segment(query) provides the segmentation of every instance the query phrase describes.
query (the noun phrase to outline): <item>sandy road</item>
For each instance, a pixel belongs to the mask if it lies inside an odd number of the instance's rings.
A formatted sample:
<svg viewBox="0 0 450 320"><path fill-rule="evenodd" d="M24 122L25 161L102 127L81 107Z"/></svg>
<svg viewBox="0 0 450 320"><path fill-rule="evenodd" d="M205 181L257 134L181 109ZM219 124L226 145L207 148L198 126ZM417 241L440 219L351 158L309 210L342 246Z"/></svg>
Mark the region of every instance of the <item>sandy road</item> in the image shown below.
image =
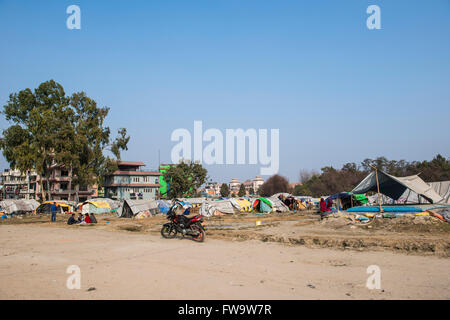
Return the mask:
<svg viewBox="0 0 450 320"><path fill-rule="evenodd" d="M69 229L46 226L0 225L0 299L413 299L450 299L450 258L411 256L386 252L359 252L309 248L251 241L237 242L208 239L203 243L195 243L187 239L166 240L154 235L104 231L80 226ZM381 290L368 290L365 285L368 276L366 272L367 266L376 264L382 271ZM81 289L68 290L66 286L67 275L66 270L69 265L78 265L81 270Z"/></svg>

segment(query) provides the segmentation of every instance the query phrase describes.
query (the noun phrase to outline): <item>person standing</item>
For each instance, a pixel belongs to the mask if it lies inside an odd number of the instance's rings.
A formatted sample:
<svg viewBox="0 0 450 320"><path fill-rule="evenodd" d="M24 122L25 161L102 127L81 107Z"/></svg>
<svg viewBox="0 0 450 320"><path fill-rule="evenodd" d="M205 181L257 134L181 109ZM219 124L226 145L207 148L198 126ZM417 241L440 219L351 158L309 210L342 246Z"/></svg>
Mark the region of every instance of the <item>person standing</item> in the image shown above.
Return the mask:
<svg viewBox="0 0 450 320"><path fill-rule="evenodd" d="M56 217L57 207L55 203L53 203L51 207L51 222L55 222L56 221Z"/></svg>
<svg viewBox="0 0 450 320"><path fill-rule="evenodd" d="M320 198L320 212L323 213L327 211L327 206L325 200L322 198Z"/></svg>

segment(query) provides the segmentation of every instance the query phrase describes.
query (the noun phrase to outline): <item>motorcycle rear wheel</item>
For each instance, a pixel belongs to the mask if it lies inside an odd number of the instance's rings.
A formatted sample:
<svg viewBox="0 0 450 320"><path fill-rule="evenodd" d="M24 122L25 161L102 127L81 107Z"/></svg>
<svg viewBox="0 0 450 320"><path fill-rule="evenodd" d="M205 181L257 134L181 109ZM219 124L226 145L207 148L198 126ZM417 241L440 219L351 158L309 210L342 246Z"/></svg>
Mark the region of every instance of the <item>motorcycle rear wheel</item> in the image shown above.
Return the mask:
<svg viewBox="0 0 450 320"><path fill-rule="evenodd" d="M200 227L194 226L196 232L197 230L198 234L197 236L192 236L192 239L197 242L203 242L205 238L205 234L204 230Z"/></svg>
<svg viewBox="0 0 450 320"><path fill-rule="evenodd" d="M166 226L168 225L164 226L163 226L161 230L161 234L163 238L170 239L175 237L177 232L176 231L172 226Z"/></svg>

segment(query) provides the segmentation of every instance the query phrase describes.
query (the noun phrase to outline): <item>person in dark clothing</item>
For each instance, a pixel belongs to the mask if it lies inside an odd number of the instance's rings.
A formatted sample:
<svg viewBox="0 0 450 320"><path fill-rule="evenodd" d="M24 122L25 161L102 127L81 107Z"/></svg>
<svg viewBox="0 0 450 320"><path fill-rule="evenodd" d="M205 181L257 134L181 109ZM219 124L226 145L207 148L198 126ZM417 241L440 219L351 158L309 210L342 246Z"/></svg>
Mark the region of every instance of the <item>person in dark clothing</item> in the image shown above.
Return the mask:
<svg viewBox="0 0 450 320"><path fill-rule="evenodd" d="M91 213L90 217L91 223L97 223L96 216L95 218L94 213Z"/></svg>
<svg viewBox="0 0 450 320"><path fill-rule="evenodd" d="M51 206L51 222L55 222L56 221L56 217L57 207L55 203L54 202Z"/></svg>
<svg viewBox="0 0 450 320"><path fill-rule="evenodd" d="M72 214L69 218L67 222L68 225L76 224L77 222L75 219L75 214Z"/></svg>

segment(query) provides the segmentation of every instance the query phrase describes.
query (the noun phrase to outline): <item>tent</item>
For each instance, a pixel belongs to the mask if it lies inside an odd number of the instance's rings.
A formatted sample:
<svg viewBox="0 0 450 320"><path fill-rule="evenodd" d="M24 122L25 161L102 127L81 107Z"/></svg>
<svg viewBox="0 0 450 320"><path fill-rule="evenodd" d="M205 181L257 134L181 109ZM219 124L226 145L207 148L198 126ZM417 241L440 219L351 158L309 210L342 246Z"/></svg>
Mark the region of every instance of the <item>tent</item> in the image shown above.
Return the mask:
<svg viewBox="0 0 450 320"><path fill-rule="evenodd" d="M116 210L121 206L121 202L117 200L115 200L108 198L93 198L88 200L90 202L97 202L99 201L103 202L107 202L110 207L113 212L115 208Z"/></svg>
<svg viewBox="0 0 450 320"><path fill-rule="evenodd" d="M60 214L61 213L70 213L73 211L74 207L70 204L64 201L60 201L56 200L58 201L46 201L39 205L35 210L35 214L50 214L51 212L51 207L53 203L55 203Z"/></svg>
<svg viewBox="0 0 450 320"><path fill-rule="evenodd" d="M381 193L395 200L398 200L406 190L410 190L416 193L431 203L436 203L442 201L443 197L438 194L431 186L426 183L417 175L402 177L396 177L388 174L382 171L378 170L378 176L380 192ZM371 172L368 176L361 181L352 191L352 193L361 194L371 191L377 192L376 172Z"/></svg>
<svg viewBox="0 0 450 320"><path fill-rule="evenodd" d="M369 202L367 197L365 195L361 194L354 194L347 192L339 192L341 193L334 194L326 198L327 204L328 206L328 201L333 201L336 208L337 209L341 210L345 210L350 208L354 206L359 206L361 205Z"/></svg>
<svg viewBox="0 0 450 320"><path fill-rule="evenodd" d="M222 215L239 213L239 211L235 208L230 200L219 200L215 201L204 202L200 208L200 214L204 216Z"/></svg>
<svg viewBox="0 0 450 320"><path fill-rule="evenodd" d="M255 211L262 213L268 213L272 212L272 203L268 200L266 198L260 197L255 200L253 204L253 209L254 207Z"/></svg>
<svg viewBox="0 0 450 320"><path fill-rule="evenodd" d="M39 204L40 203L33 199L29 200L16 200L10 199L6 200L0 201L0 207L3 212L8 215L12 215L29 214L33 213L39 205Z"/></svg>
<svg viewBox="0 0 450 320"><path fill-rule="evenodd" d="M138 217L149 216L153 214L156 214L160 213L157 200L125 200L123 204L122 210L120 216L125 218Z"/></svg>
<svg viewBox="0 0 450 320"><path fill-rule="evenodd" d="M160 213L165 214L167 214L170 208L170 203L166 202L168 201L160 200L156 200L158 204L158 206Z"/></svg>
<svg viewBox="0 0 450 320"><path fill-rule="evenodd" d="M112 209L107 201L96 201L86 200L81 206L82 213L85 214L89 213L100 214L111 213Z"/></svg>
<svg viewBox="0 0 450 320"><path fill-rule="evenodd" d="M441 204L450 204L450 181L441 181L437 182L431 182L427 184L444 199L438 202ZM416 204L427 203L426 199L422 198L415 192L409 189L407 189L396 202L402 204Z"/></svg>
<svg viewBox="0 0 450 320"><path fill-rule="evenodd" d="M274 212L289 212L289 207L284 204L278 197L273 196L268 198L267 198L272 204L273 213Z"/></svg>
<svg viewBox="0 0 450 320"><path fill-rule="evenodd" d="M247 212L251 212L253 210L253 206L251 202L248 200L244 198L232 198L234 199L230 199L230 201L235 208L241 213Z"/></svg>

